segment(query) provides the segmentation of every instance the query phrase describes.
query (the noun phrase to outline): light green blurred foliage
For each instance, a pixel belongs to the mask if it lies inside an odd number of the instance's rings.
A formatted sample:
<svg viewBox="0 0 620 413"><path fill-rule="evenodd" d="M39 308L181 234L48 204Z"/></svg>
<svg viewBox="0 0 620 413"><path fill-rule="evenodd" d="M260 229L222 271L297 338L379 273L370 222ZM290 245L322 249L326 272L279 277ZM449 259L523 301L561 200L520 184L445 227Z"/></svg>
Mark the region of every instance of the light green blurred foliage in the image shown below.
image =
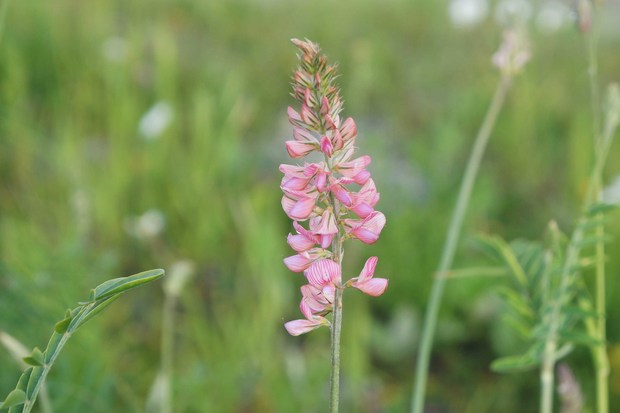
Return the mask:
<svg viewBox="0 0 620 413"><path fill-rule="evenodd" d="M346 276L356 276L368 255L379 255L377 274L391 279L387 294L373 301L349 291L345 296L343 350L343 411L400 412L408 405L419 322L466 158L498 75L489 60L500 41L500 29L491 18L473 29L456 29L449 25L443 2L391 0L387 2L134 0L122 1L19 0L11 2L0 42L0 327L32 347L46 340L41 333L89 287L114 275L191 260L197 273L181 296L177 313L174 394L176 412L320 412L327 403L329 337L321 330L300 338L288 337L281 324L301 316L297 308L302 275L287 272L281 261L290 252L284 239L292 227L280 207L278 164L289 161L283 143L292 132L285 116L295 56L289 38L305 36L319 43L330 58L339 62L346 114L358 122L360 151L374 157L371 169L382 198L378 206L389 220L379 241L372 247L349 242L345 256ZM496 232L505 238L532 237L553 217L567 230L576 215L592 156L586 66L581 35L570 26L552 35L533 32L534 55L524 75L517 79L490 145L469 210L457 262L459 268L484 262L468 241L477 232ZM161 293L152 286L111 308L107 317L76 336L48 381L56 412L141 412L158 366ZM448 411L526 412L533 379L529 375L498 376L488 371L490 361L509 352L501 323L493 313L493 287L503 282L484 278L449 281L429 386L429 402ZM609 340L620 340L620 310L614 307L617 244L609 245ZM171 120L156 138L145 138L138 128L142 117L159 102L168 108ZM603 37L601 79L611 81L620 69L620 62L613 54L619 38ZM162 231L152 236L137 236L135 226L149 209L165 219ZM0 352L0 391L11 389L20 372L9 356ZM617 174L618 149L613 148L609 174ZM578 374L587 374L587 357L576 358ZM611 216L609 234L618 233L617 216Z"/></svg>

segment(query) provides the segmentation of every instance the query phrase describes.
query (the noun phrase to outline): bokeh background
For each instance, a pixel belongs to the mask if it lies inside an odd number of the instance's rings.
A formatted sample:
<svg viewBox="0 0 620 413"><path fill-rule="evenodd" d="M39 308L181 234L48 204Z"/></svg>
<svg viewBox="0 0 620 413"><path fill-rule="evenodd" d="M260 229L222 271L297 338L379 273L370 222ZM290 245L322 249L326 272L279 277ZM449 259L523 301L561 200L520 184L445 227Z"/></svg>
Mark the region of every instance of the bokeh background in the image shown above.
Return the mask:
<svg viewBox="0 0 620 413"><path fill-rule="evenodd" d="M297 317L301 275L288 272L281 260L291 254L285 240L292 225L281 209L278 164L289 161L283 143L291 134L285 107L294 103L289 94L289 79L296 61L291 37L307 37L320 43L327 56L339 63L346 115L357 119L360 151L373 156L371 170L382 197L378 207L389 220L378 243L368 246L352 242L346 247L345 272L356 276L368 255L379 255L377 274L391 279L387 294L374 300L350 290L345 296L342 380L343 412L408 412L422 315L466 159L499 76L489 59L500 43L503 24L516 14L526 18L533 49L532 62L515 82L490 143L471 202L455 265L458 269L490 263L471 243L477 233L494 233L506 238L540 238L551 218L569 232L577 216L592 158L592 133L585 39L573 22L572 2L521 0L389 1L181 0L3 0L0 5L4 17L0 41L0 328L30 347L44 347L54 323L94 286L108 279L156 267L190 275L175 310L174 412L323 412L327 405L329 338L326 328L298 338L288 336L281 324ZM491 360L520 350L518 337L502 322L503 304L495 292L506 279L475 277L449 281L439 323L428 391L428 412L534 412L538 396L537 371L502 376L489 370ZM48 380L55 412L142 412L160 364L164 282L160 282L126 295L72 338ZM612 405L620 404L620 336L619 243L609 244L608 318ZM620 79L620 18L618 2L608 1L601 7L600 86ZM568 358L589 403L593 398L589 354L579 348ZM0 394L12 390L21 368L3 347L0 351ZM610 185L619 173L620 147L614 146L605 176ZM619 215L611 214L609 233L620 234Z"/></svg>

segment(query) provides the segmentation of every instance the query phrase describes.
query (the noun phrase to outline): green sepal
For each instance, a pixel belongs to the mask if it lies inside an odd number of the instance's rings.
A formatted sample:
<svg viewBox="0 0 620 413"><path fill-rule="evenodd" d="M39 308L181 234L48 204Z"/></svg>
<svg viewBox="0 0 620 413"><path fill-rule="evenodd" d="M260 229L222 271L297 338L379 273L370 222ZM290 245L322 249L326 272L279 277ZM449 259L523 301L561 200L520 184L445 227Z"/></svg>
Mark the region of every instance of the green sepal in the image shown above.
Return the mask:
<svg viewBox="0 0 620 413"><path fill-rule="evenodd" d="M19 389L14 389L9 393L4 401L0 405L0 410L6 409L23 404L26 400L26 394L23 390Z"/></svg>
<svg viewBox="0 0 620 413"><path fill-rule="evenodd" d="M130 289L160 278L164 275L164 270L160 269L145 271L131 276L118 278L107 281L96 287L92 292L91 297L92 301L95 301L110 297Z"/></svg>
<svg viewBox="0 0 620 413"><path fill-rule="evenodd" d="M30 356L24 357L23 360L26 363L33 366L41 366L45 364L44 355L41 351L41 350L36 347L35 347L32 352Z"/></svg>

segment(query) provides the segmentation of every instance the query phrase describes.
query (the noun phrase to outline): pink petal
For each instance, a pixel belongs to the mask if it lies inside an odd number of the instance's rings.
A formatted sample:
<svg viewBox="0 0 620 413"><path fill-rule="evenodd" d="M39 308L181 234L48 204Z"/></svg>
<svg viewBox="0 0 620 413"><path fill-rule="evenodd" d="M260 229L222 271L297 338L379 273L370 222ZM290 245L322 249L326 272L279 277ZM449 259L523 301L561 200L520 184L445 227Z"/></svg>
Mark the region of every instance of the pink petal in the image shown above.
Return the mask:
<svg viewBox="0 0 620 413"><path fill-rule="evenodd" d="M329 157L331 157L333 153L333 148L332 144L330 140L327 136L323 136L320 142L321 151L326 155Z"/></svg>
<svg viewBox="0 0 620 413"><path fill-rule="evenodd" d="M365 218L369 216L370 214L374 212L374 208L366 203L362 203L360 204L355 205L350 209L355 213L361 218Z"/></svg>
<svg viewBox="0 0 620 413"><path fill-rule="evenodd" d="M286 141L285 143L288 154L293 158L299 158L305 156L314 150L317 149L317 145L313 143L308 142L290 141Z"/></svg>
<svg viewBox="0 0 620 413"><path fill-rule="evenodd" d="M350 194L344 187L339 184L336 184L331 186L330 190L341 203L347 207L351 206L353 202Z"/></svg>
<svg viewBox="0 0 620 413"><path fill-rule="evenodd" d="M311 260L299 254L292 256L288 257L283 260L284 263L288 269L294 272L301 272L307 269L311 265Z"/></svg>
<svg viewBox="0 0 620 413"><path fill-rule="evenodd" d="M375 256L368 258L358 278L358 282L364 282L372 278L378 261L378 258Z"/></svg>
<svg viewBox="0 0 620 413"><path fill-rule="evenodd" d="M293 131L293 136L296 141L307 142L317 143L316 139L312 133L304 129L297 127L295 127Z"/></svg>
<svg viewBox="0 0 620 413"><path fill-rule="evenodd" d="M340 282L341 274L341 268L337 263L329 259L321 259L314 262L303 272L311 285L319 286L323 286L337 282Z"/></svg>
<svg viewBox="0 0 620 413"><path fill-rule="evenodd" d="M310 222L310 228L313 233L317 235L327 235L336 234L338 231L338 229L334 215L330 208L324 210L321 216L313 218Z"/></svg>
<svg viewBox="0 0 620 413"><path fill-rule="evenodd" d="M308 218L312 212L315 206L316 200L312 198L302 198L293 205L287 213L290 218L296 220L303 220Z"/></svg>
<svg viewBox="0 0 620 413"><path fill-rule="evenodd" d="M306 333L324 325L327 325L328 322L325 318L317 316L313 316L313 320L304 320L306 319L299 320L295 320L285 323L284 327L285 327L288 333L293 336L297 336Z"/></svg>
<svg viewBox="0 0 620 413"><path fill-rule="evenodd" d="M379 238L379 234L371 231L362 227L353 230L351 233L353 235L361 241L367 244L371 244L375 243L378 239Z"/></svg>
<svg viewBox="0 0 620 413"><path fill-rule="evenodd" d="M330 234L326 235L319 235L321 248L325 249L329 248L330 245L334 238L335 234Z"/></svg>
<svg viewBox="0 0 620 413"><path fill-rule="evenodd" d="M379 296L383 294L386 289L388 285L388 280L384 278L373 278L363 282L352 283L352 286L367 294L371 296Z"/></svg>
<svg viewBox="0 0 620 413"><path fill-rule="evenodd" d="M315 244L314 240L309 239L303 235L295 235L289 234L287 238L287 243L290 245L292 249L298 252L303 252L308 250L312 248Z"/></svg>
<svg viewBox="0 0 620 413"><path fill-rule="evenodd" d="M357 131L355 123L353 119L349 117L345 121L340 129L340 133L342 136L342 138L345 142L355 138L356 137Z"/></svg>
<svg viewBox="0 0 620 413"><path fill-rule="evenodd" d="M371 176L370 172L366 170L362 170L354 176L352 178L354 182L360 185L364 185L370 178Z"/></svg>
<svg viewBox="0 0 620 413"><path fill-rule="evenodd" d="M289 121L289 122L295 126L299 126L303 124L300 114L291 107L289 106L287 110Z"/></svg>

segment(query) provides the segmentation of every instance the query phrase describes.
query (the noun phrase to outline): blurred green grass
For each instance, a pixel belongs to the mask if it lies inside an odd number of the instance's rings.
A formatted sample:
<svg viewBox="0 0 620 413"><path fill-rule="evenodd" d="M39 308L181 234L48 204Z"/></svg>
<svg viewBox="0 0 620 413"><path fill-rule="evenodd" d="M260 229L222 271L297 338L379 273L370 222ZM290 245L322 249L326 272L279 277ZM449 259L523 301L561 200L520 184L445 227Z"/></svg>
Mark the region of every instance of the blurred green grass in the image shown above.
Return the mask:
<svg viewBox="0 0 620 413"><path fill-rule="evenodd" d="M298 316L300 275L287 272L280 260L289 253L285 240L291 225L279 206L279 163L289 162L282 142L291 134L284 112L290 103L288 79L296 62L290 37L307 37L320 43L327 55L340 64L345 113L358 121L360 150L373 156L371 169L383 198L378 207L389 221L377 245L347 245L346 272L355 276L368 255L380 256L378 273L391 279L388 293L375 301L347 293L343 342L343 412L403 412L408 406L420 319L466 158L497 78L489 59L499 43L501 30L490 18L476 28L461 31L450 26L443 2L357 2L207 1L184 0L120 1L23 0L9 4L0 49L0 327L30 346L43 345L54 322L93 286L112 277L191 259L197 272L183 294L178 311L175 364L175 412L319 412L327 404L328 336L320 331L301 338L288 338L281 324ZM534 57L525 74L517 80L489 147L469 212L456 266L480 265L486 261L467 242L478 232L493 232L505 237L538 238L549 219L557 219L563 229L570 231L591 162L591 127L588 83L582 35L570 26L554 34L533 33ZM57 412L141 412L159 363L161 288L152 286L123 299L73 339L49 380L49 387ZM502 325L500 304L492 291L501 281L482 278L450 282L440 322L428 397L439 412L530 412L537 401L536 372L502 377L489 372L489 361L512 350L516 337ZM620 339L617 243L609 245L608 326L614 364L620 363ZM172 122L157 138L145 139L138 128L141 117L159 101L172 108ZM618 37L608 36L601 41L601 80L619 80ZM160 235L140 239L127 230L137 217L154 208L166 219ZM8 393L18 376L18 366L0 350L0 393ZM569 358L587 392L591 391L588 354L578 352ZM620 374L612 374L612 401L620 402ZM608 174L614 177L620 149L614 147ZM610 234L618 234L617 215L611 215Z"/></svg>

